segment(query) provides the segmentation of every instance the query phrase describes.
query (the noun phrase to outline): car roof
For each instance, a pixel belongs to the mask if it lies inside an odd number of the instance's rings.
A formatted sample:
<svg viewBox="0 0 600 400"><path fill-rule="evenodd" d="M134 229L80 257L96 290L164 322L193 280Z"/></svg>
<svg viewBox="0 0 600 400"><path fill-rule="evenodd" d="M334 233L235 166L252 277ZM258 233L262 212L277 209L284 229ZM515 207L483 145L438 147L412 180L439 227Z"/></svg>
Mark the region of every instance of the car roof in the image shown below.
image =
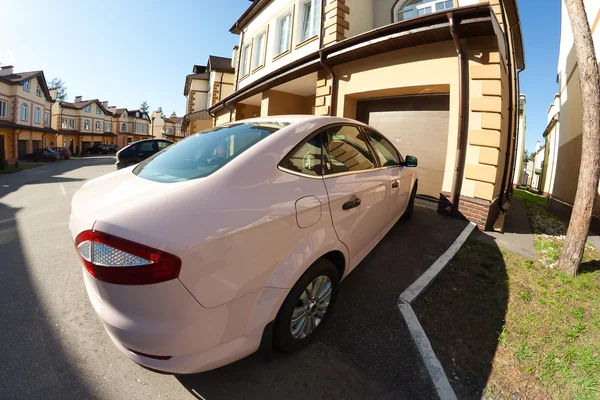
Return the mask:
<svg viewBox="0 0 600 400"><path fill-rule="evenodd" d="M316 122L325 125L329 123L342 122L356 123L357 121L345 118L340 117L326 116L304 115L281 115L279 116L274 116L260 117L254 118L231 122L231 124L242 123L266 123L270 122L294 124L299 123Z"/></svg>

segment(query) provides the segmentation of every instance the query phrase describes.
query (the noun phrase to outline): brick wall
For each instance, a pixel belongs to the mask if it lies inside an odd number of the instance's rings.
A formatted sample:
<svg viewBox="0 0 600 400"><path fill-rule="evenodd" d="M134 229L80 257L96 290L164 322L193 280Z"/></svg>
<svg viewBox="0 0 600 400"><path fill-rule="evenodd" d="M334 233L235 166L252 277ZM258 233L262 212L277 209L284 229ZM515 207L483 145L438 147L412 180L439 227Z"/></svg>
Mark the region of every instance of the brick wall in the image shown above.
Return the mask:
<svg viewBox="0 0 600 400"><path fill-rule="evenodd" d="M461 196L459 199L458 214L454 216L466 219L471 222L475 222L480 230L492 230L494 224L499 214L499 199L491 201L470 198ZM438 212L442 213L446 211L450 204L449 198L451 193L443 192L440 197L438 205Z"/></svg>

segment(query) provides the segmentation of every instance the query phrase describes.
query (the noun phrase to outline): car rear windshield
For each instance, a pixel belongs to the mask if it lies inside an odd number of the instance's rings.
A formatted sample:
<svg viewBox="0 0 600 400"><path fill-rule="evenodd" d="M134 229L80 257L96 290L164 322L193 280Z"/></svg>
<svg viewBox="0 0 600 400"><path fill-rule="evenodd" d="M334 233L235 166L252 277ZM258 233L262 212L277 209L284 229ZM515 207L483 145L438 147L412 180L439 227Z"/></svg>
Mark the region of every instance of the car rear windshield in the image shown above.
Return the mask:
<svg viewBox="0 0 600 400"><path fill-rule="evenodd" d="M154 181L168 183L185 181L208 176L248 149L268 136L289 124L280 122L272 123L264 122L256 123L236 123L213 128L194 135L174 145L170 146L139 164L132 172L139 177Z"/></svg>

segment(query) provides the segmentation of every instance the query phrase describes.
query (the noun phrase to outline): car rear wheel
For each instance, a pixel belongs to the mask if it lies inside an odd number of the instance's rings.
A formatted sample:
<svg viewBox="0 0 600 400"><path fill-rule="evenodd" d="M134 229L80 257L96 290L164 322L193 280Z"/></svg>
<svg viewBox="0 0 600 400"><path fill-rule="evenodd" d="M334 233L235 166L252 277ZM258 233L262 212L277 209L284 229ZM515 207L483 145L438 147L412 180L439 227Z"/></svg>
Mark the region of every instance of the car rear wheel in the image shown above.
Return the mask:
<svg viewBox="0 0 600 400"><path fill-rule="evenodd" d="M273 337L274 346L279 350L288 352L298 350L306 346L314 340L326 324L331 314L337 297L339 280L337 269L332 262L321 258L313 264L302 276L291 290L284 302L276 319Z"/></svg>

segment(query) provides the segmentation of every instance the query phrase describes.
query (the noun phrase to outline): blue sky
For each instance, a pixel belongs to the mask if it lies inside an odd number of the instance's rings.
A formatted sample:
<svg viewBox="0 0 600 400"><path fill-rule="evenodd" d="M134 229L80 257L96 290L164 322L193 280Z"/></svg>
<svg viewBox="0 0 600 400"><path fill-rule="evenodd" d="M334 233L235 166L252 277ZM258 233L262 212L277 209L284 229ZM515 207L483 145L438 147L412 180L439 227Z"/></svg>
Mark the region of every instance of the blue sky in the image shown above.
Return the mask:
<svg viewBox="0 0 600 400"><path fill-rule="evenodd" d="M137 108L143 100L148 102L152 110L161 105L165 113L176 112L181 116L186 108L183 94L184 76L190 73L194 64L205 64L209 54L230 57L238 36L229 33L229 28L250 4L249 0L173 0L166 2L139 0L110 0L99 2L75 0L2 0L0 37L17 39L0 45L0 63L14 65L18 71L44 70L47 80L57 77L65 80L70 101L78 94L86 98L98 98L120 107ZM556 79L560 26L560 0L546 0L541 8L541 1L519 0L526 55L526 69L521 75L521 92L527 95L527 130L526 149L533 150L546 125L546 112L557 90ZM24 22L29 29L23 29Z"/></svg>

